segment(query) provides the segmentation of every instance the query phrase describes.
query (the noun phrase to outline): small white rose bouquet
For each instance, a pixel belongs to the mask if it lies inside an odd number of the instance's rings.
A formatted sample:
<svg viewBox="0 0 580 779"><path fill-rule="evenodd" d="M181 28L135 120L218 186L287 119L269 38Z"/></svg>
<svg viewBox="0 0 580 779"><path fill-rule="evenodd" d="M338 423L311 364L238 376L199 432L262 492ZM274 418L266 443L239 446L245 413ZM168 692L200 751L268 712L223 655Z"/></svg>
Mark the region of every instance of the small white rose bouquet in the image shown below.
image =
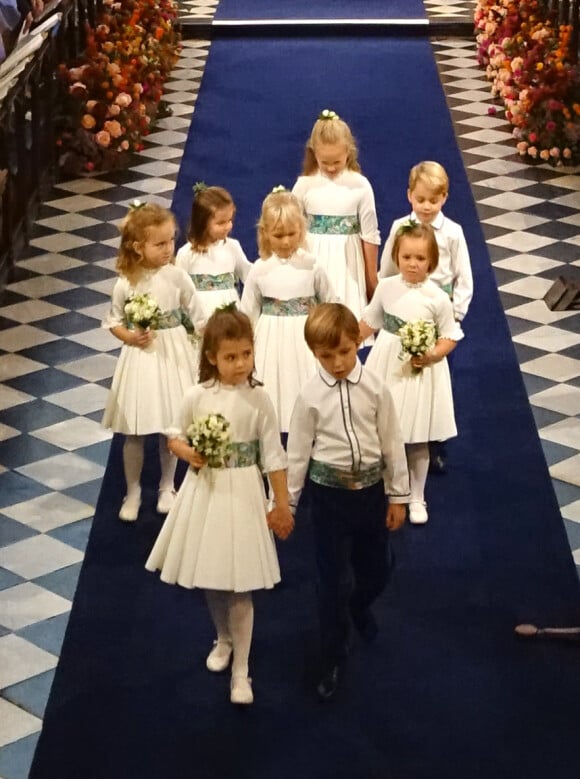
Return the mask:
<svg viewBox="0 0 580 779"><path fill-rule="evenodd" d="M414 356L422 355L429 351L435 344L437 340L437 331L436 326L433 322L422 320L407 322L402 325L398 331L401 342L401 350L399 355L399 359L403 360L412 358ZM417 374L421 372L422 368L412 367L412 373Z"/></svg>
<svg viewBox="0 0 580 779"><path fill-rule="evenodd" d="M127 323L145 330L157 327L161 313L160 307L153 297L148 293L135 293L125 302L124 311Z"/></svg>
<svg viewBox="0 0 580 779"><path fill-rule="evenodd" d="M224 461L230 447L230 423L222 414L217 413L195 418L187 429L186 434L192 447L200 454L205 457L210 468L219 468L224 466Z"/></svg>

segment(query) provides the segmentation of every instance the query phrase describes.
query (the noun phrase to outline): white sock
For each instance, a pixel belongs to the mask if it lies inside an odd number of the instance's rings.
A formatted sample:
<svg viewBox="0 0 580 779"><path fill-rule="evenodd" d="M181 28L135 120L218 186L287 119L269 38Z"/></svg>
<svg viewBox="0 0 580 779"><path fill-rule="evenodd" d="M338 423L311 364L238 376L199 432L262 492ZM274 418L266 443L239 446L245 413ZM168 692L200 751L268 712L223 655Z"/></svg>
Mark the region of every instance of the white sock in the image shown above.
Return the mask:
<svg viewBox="0 0 580 779"><path fill-rule="evenodd" d="M207 605L216 630L217 640L223 642L231 640L228 619L230 593L225 591L211 590L204 590Z"/></svg>
<svg viewBox="0 0 580 779"><path fill-rule="evenodd" d="M174 491L174 480L177 463L177 457L171 453L167 447L167 439L164 435L159 435L159 453L161 469L161 474L159 488L160 492L165 490Z"/></svg>
<svg viewBox="0 0 580 779"><path fill-rule="evenodd" d="M233 643L233 653L232 676L239 676L248 677L249 656L252 638L254 613L252 595L248 593L230 593L229 620L229 625Z"/></svg>
<svg viewBox="0 0 580 779"><path fill-rule="evenodd" d="M123 447L123 462L125 475L127 486L126 497L129 499L139 499L141 491L140 481L144 459L144 436L127 435Z"/></svg>
<svg viewBox="0 0 580 779"><path fill-rule="evenodd" d="M427 478L429 463L429 450L428 443L415 443L413 444L406 444L406 450L410 481L410 489L411 491L410 502L424 502L424 491Z"/></svg>

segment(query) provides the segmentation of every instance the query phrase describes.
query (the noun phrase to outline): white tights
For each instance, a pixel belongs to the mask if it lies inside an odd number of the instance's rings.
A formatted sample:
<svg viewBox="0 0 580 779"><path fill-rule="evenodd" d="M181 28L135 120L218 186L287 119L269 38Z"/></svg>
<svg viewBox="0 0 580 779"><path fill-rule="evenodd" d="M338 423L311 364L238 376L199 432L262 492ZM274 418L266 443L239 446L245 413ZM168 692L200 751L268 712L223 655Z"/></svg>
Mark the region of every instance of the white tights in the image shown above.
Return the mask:
<svg viewBox="0 0 580 779"><path fill-rule="evenodd" d="M429 463L429 448L428 443L414 443L412 444L406 444L406 451L410 481L410 492L411 490L410 502L424 502L424 491L427 478Z"/></svg>
<svg viewBox="0 0 580 779"><path fill-rule="evenodd" d="M145 440L144 436L126 435L123 447L123 462L127 488L126 496L130 499L140 497L141 489L140 483L144 460L144 446ZM159 434L159 453L161 469L161 474L159 490L174 490L174 479L177 462L177 458L167 449L167 440L165 436Z"/></svg>
<svg viewBox="0 0 580 779"><path fill-rule="evenodd" d="M205 590L206 601L216 630L218 641L232 641L233 651L232 676L248 676L248 667L253 628L253 620L254 614L252 594L248 592L239 593L226 591L212 590Z"/></svg>

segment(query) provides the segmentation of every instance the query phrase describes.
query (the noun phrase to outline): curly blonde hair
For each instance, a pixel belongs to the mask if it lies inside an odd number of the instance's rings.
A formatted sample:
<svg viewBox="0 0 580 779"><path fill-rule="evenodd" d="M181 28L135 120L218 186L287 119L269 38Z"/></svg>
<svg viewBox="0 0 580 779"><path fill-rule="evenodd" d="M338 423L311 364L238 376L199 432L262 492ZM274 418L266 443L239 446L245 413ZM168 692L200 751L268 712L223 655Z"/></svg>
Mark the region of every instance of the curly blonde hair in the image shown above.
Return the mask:
<svg viewBox="0 0 580 779"><path fill-rule="evenodd" d="M347 150L347 169L357 172L362 172L358 160L358 148L354 137L347 123L338 117L334 119L319 119L315 122L305 148L302 175L310 175L318 171L318 165L315 152L317 146L324 144L336 144L341 143L345 145Z"/></svg>
<svg viewBox="0 0 580 779"><path fill-rule="evenodd" d="M143 272L143 254L140 248L148 239L148 230L153 227L157 227L171 221L176 228L176 221L172 212L154 203L147 203L137 207L132 207L120 225L121 239L116 265L117 272L130 280L133 284Z"/></svg>
<svg viewBox="0 0 580 779"><path fill-rule="evenodd" d="M301 206L297 198L289 191L271 192L264 200L260 216L257 226L257 240L260 258L267 259L272 253L270 236L277 226L284 228L297 227L299 231L299 246L304 248L306 243L307 222Z"/></svg>

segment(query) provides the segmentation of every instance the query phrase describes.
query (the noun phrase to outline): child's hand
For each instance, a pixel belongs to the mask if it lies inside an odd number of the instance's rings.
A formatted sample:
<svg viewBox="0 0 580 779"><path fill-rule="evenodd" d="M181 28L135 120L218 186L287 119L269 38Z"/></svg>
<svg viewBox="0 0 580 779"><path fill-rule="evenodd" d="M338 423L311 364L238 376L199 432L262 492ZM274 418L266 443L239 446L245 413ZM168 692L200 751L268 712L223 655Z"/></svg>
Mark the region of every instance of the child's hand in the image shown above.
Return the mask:
<svg viewBox="0 0 580 779"><path fill-rule="evenodd" d="M267 521L268 525L275 535L282 540L287 539L294 527L294 519L290 510L288 507L282 508L274 507L267 515Z"/></svg>
<svg viewBox="0 0 580 779"><path fill-rule="evenodd" d="M395 531L401 528L405 521L406 515L406 504L394 504L390 503L388 507L386 518L386 527L390 530Z"/></svg>
<svg viewBox="0 0 580 779"><path fill-rule="evenodd" d="M440 361L442 358L434 349L430 349L430 350L421 355L414 355L410 361L412 366L419 369L423 368Z"/></svg>
<svg viewBox="0 0 580 779"><path fill-rule="evenodd" d="M145 330L140 328L136 328L130 331L131 335L130 345L132 345L143 349L150 345L153 339L153 334L150 329Z"/></svg>
<svg viewBox="0 0 580 779"><path fill-rule="evenodd" d="M202 468L207 464L207 458L202 455L196 450L190 447L188 451L187 457L185 458L190 465L194 470L198 471Z"/></svg>

